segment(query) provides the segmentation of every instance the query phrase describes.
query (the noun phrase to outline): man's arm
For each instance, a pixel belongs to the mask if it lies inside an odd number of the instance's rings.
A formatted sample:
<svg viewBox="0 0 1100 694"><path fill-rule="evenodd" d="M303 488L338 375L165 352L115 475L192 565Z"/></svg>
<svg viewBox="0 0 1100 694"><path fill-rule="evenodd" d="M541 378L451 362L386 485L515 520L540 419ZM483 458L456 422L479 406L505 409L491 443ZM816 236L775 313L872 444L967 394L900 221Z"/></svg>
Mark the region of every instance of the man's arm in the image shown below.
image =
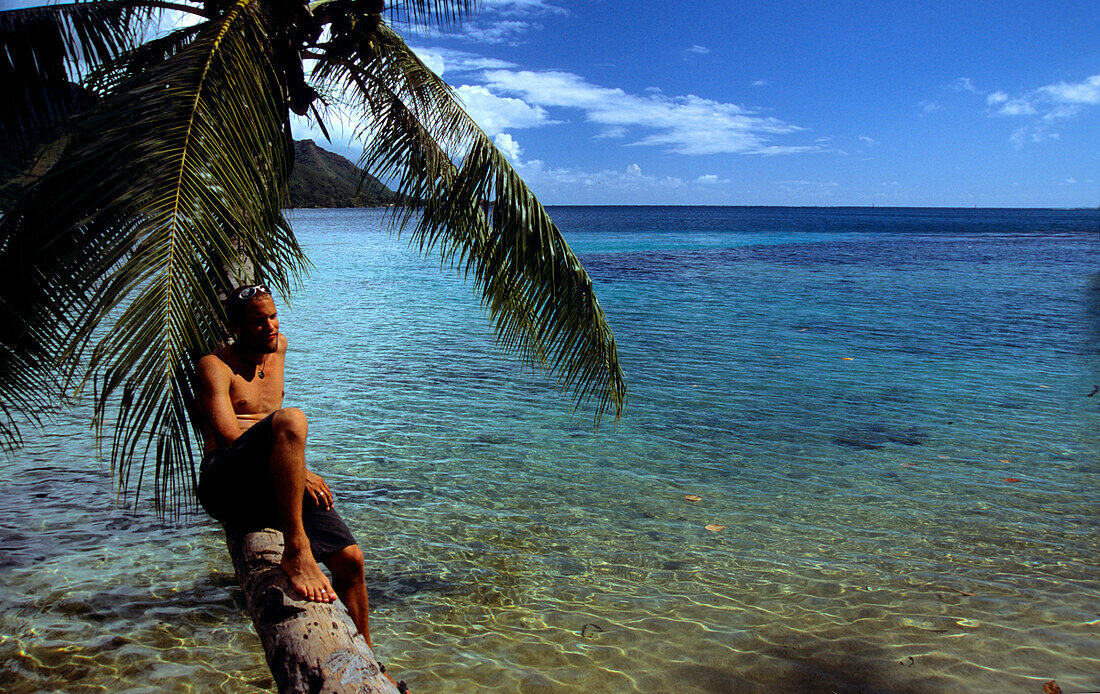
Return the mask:
<svg viewBox="0 0 1100 694"><path fill-rule="evenodd" d="M227 445L238 439L242 432L232 405L230 395L231 371L219 358L212 354L200 359L197 366L198 384L198 405L206 421L206 428L214 438L218 448Z"/></svg>

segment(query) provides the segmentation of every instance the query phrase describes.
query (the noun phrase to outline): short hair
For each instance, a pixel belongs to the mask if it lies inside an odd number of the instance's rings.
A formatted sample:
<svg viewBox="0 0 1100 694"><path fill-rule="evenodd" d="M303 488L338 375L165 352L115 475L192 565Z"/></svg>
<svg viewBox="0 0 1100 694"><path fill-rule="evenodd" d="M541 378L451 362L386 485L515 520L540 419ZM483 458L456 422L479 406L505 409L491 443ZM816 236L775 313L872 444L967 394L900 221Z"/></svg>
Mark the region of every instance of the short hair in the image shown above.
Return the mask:
<svg viewBox="0 0 1100 694"><path fill-rule="evenodd" d="M261 283L252 285L242 285L234 288L228 295L225 301L225 309L230 322L235 325L239 324L248 305L265 296L271 297L271 292L269 288Z"/></svg>

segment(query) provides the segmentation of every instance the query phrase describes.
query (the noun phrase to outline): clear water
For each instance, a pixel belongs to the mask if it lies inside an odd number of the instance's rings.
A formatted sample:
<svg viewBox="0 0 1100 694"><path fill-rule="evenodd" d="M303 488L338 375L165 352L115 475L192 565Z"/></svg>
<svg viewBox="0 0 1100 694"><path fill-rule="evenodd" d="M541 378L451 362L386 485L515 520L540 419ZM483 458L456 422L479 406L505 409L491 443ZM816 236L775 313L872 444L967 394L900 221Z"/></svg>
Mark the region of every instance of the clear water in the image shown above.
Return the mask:
<svg viewBox="0 0 1100 694"><path fill-rule="evenodd" d="M627 416L592 433L589 412L574 416L546 379L499 355L477 301L459 279L380 230L379 210L296 211L292 222L316 269L280 316L291 347L286 401L311 415L310 464L328 479L366 554L378 654L418 692L564 692L588 688L616 692L882 692L1037 691L1052 678L1067 692L1100 691L1100 492L1100 395L1087 397L1100 380L1100 214L1096 211L770 209L766 208L557 208L551 212L589 269L619 342L631 390ZM0 688L6 691L260 691L272 685L216 526L191 514L178 526L160 525L146 503L120 505L79 409L0 466Z"/></svg>

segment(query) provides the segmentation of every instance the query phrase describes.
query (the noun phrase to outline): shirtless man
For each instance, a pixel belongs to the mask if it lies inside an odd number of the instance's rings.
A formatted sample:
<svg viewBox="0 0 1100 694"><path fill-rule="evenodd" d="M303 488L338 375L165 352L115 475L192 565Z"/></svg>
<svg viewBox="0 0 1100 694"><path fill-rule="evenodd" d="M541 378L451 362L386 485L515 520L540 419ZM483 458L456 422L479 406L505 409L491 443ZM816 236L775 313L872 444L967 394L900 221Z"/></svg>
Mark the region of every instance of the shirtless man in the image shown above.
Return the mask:
<svg viewBox="0 0 1100 694"><path fill-rule="evenodd" d="M258 285L235 288L226 304L236 339L232 344L205 356L198 363L198 406L203 418L204 455L200 470L199 499L209 514L229 526L244 529L276 526L284 533L284 552L280 563L295 590L309 601L332 602L338 595L369 646L368 599L364 576L363 555L347 527L333 508L333 494L323 479L305 467L306 416L298 408L282 408L287 339L281 334L275 306L268 287ZM317 561L329 566L333 579L331 585Z"/></svg>

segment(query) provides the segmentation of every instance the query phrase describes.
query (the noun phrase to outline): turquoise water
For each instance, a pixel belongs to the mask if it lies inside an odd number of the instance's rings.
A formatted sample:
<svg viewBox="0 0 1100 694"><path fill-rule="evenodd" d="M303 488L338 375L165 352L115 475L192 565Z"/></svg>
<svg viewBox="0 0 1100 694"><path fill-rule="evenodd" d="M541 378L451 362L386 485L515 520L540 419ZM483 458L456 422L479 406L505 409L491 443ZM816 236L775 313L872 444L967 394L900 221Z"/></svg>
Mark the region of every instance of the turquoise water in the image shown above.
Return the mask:
<svg viewBox="0 0 1100 694"><path fill-rule="evenodd" d="M741 208L557 208L552 213L589 270L618 339L631 391L626 417L592 432L589 413L574 415L546 378L498 354L477 301L461 281L381 230L379 210L296 211L291 220L316 269L280 315L290 346L286 401L311 415L310 464L328 479L367 556L374 639L381 657L418 692L541 691L878 692L1037 691L1052 678L1067 692L1100 691L1098 504L1100 396L1087 397L1100 380L1100 215L1095 211L849 210ZM79 409L0 467L0 686L7 691L259 691L271 685L216 526L194 514L177 526L159 525L147 504L118 505Z"/></svg>

